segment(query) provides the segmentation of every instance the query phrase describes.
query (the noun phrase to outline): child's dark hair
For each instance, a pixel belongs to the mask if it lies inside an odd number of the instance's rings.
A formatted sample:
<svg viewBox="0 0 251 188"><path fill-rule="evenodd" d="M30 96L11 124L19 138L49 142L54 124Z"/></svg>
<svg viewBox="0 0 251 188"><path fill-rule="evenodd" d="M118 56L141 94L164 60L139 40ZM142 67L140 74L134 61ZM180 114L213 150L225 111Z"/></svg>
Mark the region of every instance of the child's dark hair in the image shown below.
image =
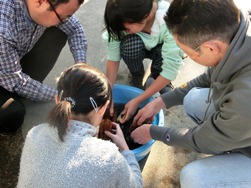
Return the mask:
<svg viewBox="0 0 251 188"><path fill-rule="evenodd" d="M107 2L104 15L105 27L108 33L109 37L109 41L113 38L117 40L121 40L122 36L122 31L126 29L124 26L124 23L139 23L150 14L152 8L153 2L153 0L107 0Z"/></svg>
<svg viewBox="0 0 251 188"><path fill-rule="evenodd" d="M59 78L57 85L58 94L60 99L59 103L52 109L50 113L48 118L51 125L57 128L59 137L62 142L63 138L66 133L68 127L68 123L71 117L71 114L74 113L74 115L85 115L95 109L92 103L92 98L96 103L98 107L103 106L108 100L112 101L112 92L111 87L107 78L102 72L90 66L83 63L79 63L72 66L64 71Z"/></svg>

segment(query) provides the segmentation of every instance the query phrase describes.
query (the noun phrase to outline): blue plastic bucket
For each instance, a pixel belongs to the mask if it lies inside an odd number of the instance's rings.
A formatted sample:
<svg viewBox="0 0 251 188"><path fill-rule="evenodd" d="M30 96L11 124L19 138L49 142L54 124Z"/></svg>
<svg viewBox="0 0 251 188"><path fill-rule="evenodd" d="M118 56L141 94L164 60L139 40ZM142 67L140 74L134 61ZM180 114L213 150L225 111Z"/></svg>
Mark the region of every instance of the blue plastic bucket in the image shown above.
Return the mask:
<svg viewBox="0 0 251 188"><path fill-rule="evenodd" d="M115 84L113 88L113 99L115 104L125 104L131 100L132 99L140 95L143 91L143 90L131 86L125 85ZM133 150L132 150L136 157L137 161L139 161L146 157L147 155L150 151L152 146L155 141L154 140L150 140L149 142ZM154 120L153 124L157 126L164 126L164 115L163 110L160 110L160 112L154 116ZM139 107L140 108L144 107L144 106L155 98L152 97L142 102Z"/></svg>

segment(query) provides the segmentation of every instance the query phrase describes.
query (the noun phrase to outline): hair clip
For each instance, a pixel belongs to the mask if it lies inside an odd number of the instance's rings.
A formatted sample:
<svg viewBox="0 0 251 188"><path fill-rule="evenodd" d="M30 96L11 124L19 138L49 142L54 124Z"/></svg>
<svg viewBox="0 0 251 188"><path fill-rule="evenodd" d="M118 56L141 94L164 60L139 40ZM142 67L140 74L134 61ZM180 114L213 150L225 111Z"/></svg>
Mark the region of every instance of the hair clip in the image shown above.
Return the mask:
<svg viewBox="0 0 251 188"><path fill-rule="evenodd" d="M69 102L70 102L71 106L72 109L74 107L76 103L75 100L70 97L67 97L63 99Z"/></svg>
<svg viewBox="0 0 251 188"><path fill-rule="evenodd" d="M59 96L59 101L61 101L62 97L64 91L62 90L61 89Z"/></svg>
<svg viewBox="0 0 251 188"><path fill-rule="evenodd" d="M95 101L91 96L89 99L93 107L96 112L98 111L98 107L96 102Z"/></svg>

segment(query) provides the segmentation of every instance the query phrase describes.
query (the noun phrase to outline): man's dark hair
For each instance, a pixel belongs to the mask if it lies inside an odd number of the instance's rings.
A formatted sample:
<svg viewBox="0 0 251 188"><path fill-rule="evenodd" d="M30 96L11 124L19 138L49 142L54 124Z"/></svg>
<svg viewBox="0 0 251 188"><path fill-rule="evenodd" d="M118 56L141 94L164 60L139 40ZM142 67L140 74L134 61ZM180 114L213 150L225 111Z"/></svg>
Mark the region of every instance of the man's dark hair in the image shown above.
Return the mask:
<svg viewBox="0 0 251 188"><path fill-rule="evenodd" d="M111 37L118 40L121 40L122 35L122 31L126 29L124 26L125 21L126 22L131 23L139 23L145 18L148 16L152 8L153 0L108 0L106 6L104 16L105 25L105 29L107 30L109 37L109 42L111 38Z"/></svg>
<svg viewBox="0 0 251 188"><path fill-rule="evenodd" d="M164 19L169 29L172 34L177 36L178 40L182 43L192 48L196 48L204 42L215 39L220 40L224 42L230 43L236 32L239 26L240 20L240 11L234 3L233 0L173 0L170 6Z"/></svg>
<svg viewBox="0 0 251 188"><path fill-rule="evenodd" d="M51 3L56 7L61 4L67 3L71 0L50 0ZM80 5L85 1L83 0L78 0L79 4Z"/></svg>

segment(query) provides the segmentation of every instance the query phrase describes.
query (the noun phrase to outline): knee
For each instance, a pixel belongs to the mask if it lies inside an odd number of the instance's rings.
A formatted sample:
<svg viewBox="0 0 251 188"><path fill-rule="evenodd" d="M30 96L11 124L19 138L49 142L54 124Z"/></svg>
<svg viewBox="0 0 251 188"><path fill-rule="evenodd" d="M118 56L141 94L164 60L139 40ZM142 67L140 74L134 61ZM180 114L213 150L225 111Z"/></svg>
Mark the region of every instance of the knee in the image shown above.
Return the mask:
<svg viewBox="0 0 251 188"><path fill-rule="evenodd" d="M195 109L194 107L198 100L197 92L197 88L194 88L190 90L184 98L183 101L183 106L187 114L194 114L191 112Z"/></svg>
<svg viewBox="0 0 251 188"><path fill-rule="evenodd" d="M145 48L142 40L138 35L134 34L130 35L126 35L121 42L120 47L121 54L122 58L125 57L133 57L133 55L137 55L136 56Z"/></svg>
<svg viewBox="0 0 251 188"><path fill-rule="evenodd" d="M182 188L184 187L187 188L199 188L203 187L201 183L202 181L203 183L203 177L200 176L203 176L203 172L202 174L196 163L196 161L188 164L184 167L183 168L180 173L180 184Z"/></svg>
<svg viewBox="0 0 251 188"><path fill-rule="evenodd" d="M0 114L0 133L10 133L10 134L14 133L20 128L23 123L25 114L25 109L24 105L21 101L15 100L11 98L3 105L5 107L1 109Z"/></svg>
<svg viewBox="0 0 251 188"><path fill-rule="evenodd" d="M61 48L63 48L65 45L67 41L67 34L61 30L57 27L51 27L46 29L43 35L47 38L45 39L51 40L53 43Z"/></svg>

